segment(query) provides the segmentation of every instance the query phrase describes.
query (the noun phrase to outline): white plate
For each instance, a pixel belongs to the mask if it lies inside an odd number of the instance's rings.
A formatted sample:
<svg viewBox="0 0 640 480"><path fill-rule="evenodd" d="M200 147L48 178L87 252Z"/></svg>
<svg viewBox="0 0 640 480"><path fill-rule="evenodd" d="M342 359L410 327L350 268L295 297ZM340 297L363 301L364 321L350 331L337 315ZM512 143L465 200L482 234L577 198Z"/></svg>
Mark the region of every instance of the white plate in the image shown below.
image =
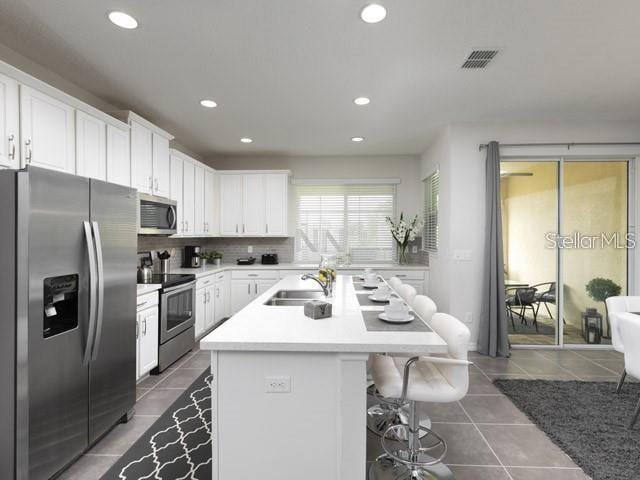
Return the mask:
<svg viewBox="0 0 640 480"><path fill-rule="evenodd" d="M413 315L409 314L406 318L402 319L391 319L387 316L385 312L383 312L378 315L378 318L386 322L391 323L408 323L414 320L415 318Z"/></svg>
<svg viewBox="0 0 640 480"><path fill-rule="evenodd" d="M378 287L378 283L374 284L369 284L363 283L363 287L367 289L377 289Z"/></svg>
<svg viewBox="0 0 640 480"><path fill-rule="evenodd" d="M391 297L390 295L379 297L375 295L371 295L367 297L371 300L371 301L385 303L389 302L389 300Z"/></svg>

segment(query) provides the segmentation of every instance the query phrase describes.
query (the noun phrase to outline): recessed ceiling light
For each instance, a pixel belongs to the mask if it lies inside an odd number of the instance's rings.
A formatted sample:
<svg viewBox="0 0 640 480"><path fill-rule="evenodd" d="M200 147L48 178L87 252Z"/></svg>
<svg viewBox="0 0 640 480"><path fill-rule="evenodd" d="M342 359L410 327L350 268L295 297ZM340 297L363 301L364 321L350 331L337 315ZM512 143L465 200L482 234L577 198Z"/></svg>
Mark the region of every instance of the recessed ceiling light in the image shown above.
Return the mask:
<svg viewBox="0 0 640 480"><path fill-rule="evenodd" d="M373 3L365 6L362 10L360 15L362 20L367 23L377 23L381 21L385 18L387 13L386 8L378 4Z"/></svg>
<svg viewBox="0 0 640 480"><path fill-rule="evenodd" d="M353 137L351 138L352 142L360 142L364 141L364 137L360 137L356 136L358 137Z"/></svg>
<svg viewBox="0 0 640 480"><path fill-rule="evenodd" d="M357 106L362 106L366 105L370 103L370 99L366 97L358 97L353 100L354 104L359 105Z"/></svg>
<svg viewBox="0 0 640 480"><path fill-rule="evenodd" d="M213 108L217 107L217 103L215 101L208 99L204 99L200 101L200 104L204 107L209 108Z"/></svg>
<svg viewBox="0 0 640 480"><path fill-rule="evenodd" d="M254 141L250 138L248 137L244 137L239 140L243 143L244 143L248 144L253 142Z"/></svg>
<svg viewBox="0 0 640 480"><path fill-rule="evenodd" d="M138 27L138 21L130 15L123 12L114 11L109 13L108 17L111 22L116 25L122 28L127 29L134 29Z"/></svg>

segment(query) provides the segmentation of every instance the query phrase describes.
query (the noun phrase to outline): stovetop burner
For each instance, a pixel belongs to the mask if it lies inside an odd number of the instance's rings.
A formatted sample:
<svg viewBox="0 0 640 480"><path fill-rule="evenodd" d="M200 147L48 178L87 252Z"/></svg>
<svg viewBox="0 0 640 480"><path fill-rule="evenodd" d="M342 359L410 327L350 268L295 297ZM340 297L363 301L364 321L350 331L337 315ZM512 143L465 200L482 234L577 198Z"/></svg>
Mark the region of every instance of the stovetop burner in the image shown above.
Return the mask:
<svg viewBox="0 0 640 480"><path fill-rule="evenodd" d="M142 283L147 284L161 284L162 288L166 288L188 283L195 280L196 276L193 274L153 274L150 280Z"/></svg>

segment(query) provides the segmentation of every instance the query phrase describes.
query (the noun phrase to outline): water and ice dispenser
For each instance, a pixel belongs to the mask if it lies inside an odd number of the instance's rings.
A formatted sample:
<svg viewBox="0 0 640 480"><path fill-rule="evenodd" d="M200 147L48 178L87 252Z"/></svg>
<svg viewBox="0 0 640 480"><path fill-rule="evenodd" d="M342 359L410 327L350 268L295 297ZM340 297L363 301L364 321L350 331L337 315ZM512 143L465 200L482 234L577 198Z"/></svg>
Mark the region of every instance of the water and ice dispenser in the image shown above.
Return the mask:
<svg viewBox="0 0 640 480"><path fill-rule="evenodd" d="M78 298L79 276L76 274L70 274L61 276L45 278L43 283L44 287L43 337L47 338L73 329L78 326Z"/></svg>

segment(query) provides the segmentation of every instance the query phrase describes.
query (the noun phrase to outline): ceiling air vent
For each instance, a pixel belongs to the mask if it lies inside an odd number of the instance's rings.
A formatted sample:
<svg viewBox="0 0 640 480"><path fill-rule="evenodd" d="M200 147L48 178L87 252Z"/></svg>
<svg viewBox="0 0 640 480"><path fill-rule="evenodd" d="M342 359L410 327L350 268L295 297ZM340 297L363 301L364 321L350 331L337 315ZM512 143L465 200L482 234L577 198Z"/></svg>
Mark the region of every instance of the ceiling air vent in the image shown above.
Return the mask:
<svg viewBox="0 0 640 480"><path fill-rule="evenodd" d="M473 50L468 56L462 66L463 69L481 69L486 67L489 63L497 54L499 50Z"/></svg>

